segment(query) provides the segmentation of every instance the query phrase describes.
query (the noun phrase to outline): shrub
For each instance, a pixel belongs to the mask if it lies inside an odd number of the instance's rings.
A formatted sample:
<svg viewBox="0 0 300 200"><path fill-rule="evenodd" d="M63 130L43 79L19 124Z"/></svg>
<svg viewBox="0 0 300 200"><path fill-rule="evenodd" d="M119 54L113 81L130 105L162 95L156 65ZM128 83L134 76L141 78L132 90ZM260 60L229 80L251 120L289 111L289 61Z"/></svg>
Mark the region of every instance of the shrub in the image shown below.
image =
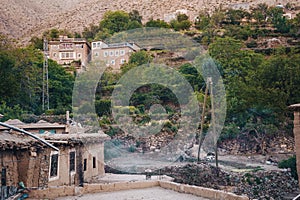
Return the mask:
<svg viewBox="0 0 300 200"><path fill-rule="evenodd" d="M284 168L288 169L288 167L291 171L291 173L292 177L296 179L297 180L298 180L298 176L296 166L296 157L295 155L291 157L286 160L281 160L283 161L279 162L278 167L280 168Z"/></svg>

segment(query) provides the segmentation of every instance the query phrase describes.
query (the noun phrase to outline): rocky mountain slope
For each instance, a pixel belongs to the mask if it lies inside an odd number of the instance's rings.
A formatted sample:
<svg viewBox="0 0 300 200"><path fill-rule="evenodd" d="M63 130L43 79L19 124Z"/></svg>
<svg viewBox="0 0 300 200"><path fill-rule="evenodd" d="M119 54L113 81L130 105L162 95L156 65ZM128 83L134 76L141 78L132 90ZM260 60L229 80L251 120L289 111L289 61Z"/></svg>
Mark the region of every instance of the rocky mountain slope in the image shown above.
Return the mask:
<svg viewBox="0 0 300 200"><path fill-rule="evenodd" d="M0 33L3 33L13 38L27 42L33 36L38 36L44 31L53 28L64 29L81 32L85 26L87 26L92 23L98 23L103 15L108 10L123 10L129 12L133 10L138 10L143 17L143 20L146 21L151 18L158 19L156 18L164 19L164 16L175 12L176 10L185 9L190 17L194 18L200 10L212 11L221 6L221 3L223 7L229 7L238 6L249 7L264 2L270 5L275 5L280 3L284 5L288 2L297 3L298 0L252 0L248 1L242 0L174 0L141 0L137 1L131 0L126 1L120 0L115 0L113 1L107 0L30 0L1 0L0 15Z"/></svg>

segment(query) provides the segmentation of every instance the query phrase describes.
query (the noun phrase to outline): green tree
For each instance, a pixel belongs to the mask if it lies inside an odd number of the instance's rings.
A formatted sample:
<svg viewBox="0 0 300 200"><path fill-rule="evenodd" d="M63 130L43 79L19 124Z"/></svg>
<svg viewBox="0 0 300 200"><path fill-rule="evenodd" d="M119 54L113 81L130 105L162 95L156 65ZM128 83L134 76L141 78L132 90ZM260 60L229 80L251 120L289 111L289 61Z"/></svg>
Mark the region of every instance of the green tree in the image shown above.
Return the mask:
<svg viewBox="0 0 300 200"><path fill-rule="evenodd" d="M66 112L67 110L71 110L72 96L74 80L74 76L67 72L65 70L62 66L58 65L55 61L49 60L49 80L50 108L55 110L56 115L57 114L62 114Z"/></svg>
<svg viewBox="0 0 300 200"><path fill-rule="evenodd" d="M182 30L189 30L189 28L190 28L192 24L189 20L187 15L183 14L179 14L178 16L177 14L176 20L172 20L170 23L171 27L175 30L177 31Z"/></svg>
<svg viewBox="0 0 300 200"><path fill-rule="evenodd" d="M170 28L170 25L166 22L162 20L159 19L155 20L151 19L147 22L146 22L145 26L147 27L151 27L166 28Z"/></svg>
<svg viewBox="0 0 300 200"><path fill-rule="evenodd" d="M210 21L210 17L208 13L202 12L196 17L195 22L195 28L199 30L205 30L208 26L209 28Z"/></svg>
<svg viewBox="0 0 300 200"><path fill-rule="evenodd" d="M134 53L130 56L129 60L129 64L134 64L138 66L141 65L146 64L151 62L153 58L151 57L153 56L149 55L146 51L139 51Z"/></svg>
<svg viewBox="0 0 300 200"><path fill-rule="evenodd" d="M119 32L124 31L128 29L128 24L130 20L129 15L129 14L123 11L108 11L104 14L103 19L100 23L100 29L102 30L106 28L109 34L113 34Z"/></svg>
<svg viewBox="0 0 300 200"><path fill-rule="evenodd" d="M253 7L249 10L251 10L251 14L254 19L260 24L266 20L268 15L268 5L265 3L261 3L256 6L257 7Z"/></svg>
<svg viewBox="0 0 300 200"><path fill-rule="evenodd" d="M239 25L241 20L249 15L250 14L246 12L246 11L238 9L239 10L233 9L229 9L226 13L226 15L228 22L235 25Z"/></svg>
<svg viewBox="0 0 300 200"><path fill-rule="evenodd" d="M82 36L88 40L88 41L92 41L96 36L99 31L100 31L100 27L96 25L90 24L90 26L89 27L85 27L82 33Z"/></svg>
<svg viewBox="0 0 300 200"><path fill-rule="evenodd" d="M130 21L135 21L139 23L140 24L142 24L142 17L137 10L133 10L129 13L129 17Z"/></svg>
<svg viewBox="0 0 300 200"><path fill-rule="evenodd" d="M30 41L31 45L33 48L43 50L43 39L35 36L33 36Z"/></svg>

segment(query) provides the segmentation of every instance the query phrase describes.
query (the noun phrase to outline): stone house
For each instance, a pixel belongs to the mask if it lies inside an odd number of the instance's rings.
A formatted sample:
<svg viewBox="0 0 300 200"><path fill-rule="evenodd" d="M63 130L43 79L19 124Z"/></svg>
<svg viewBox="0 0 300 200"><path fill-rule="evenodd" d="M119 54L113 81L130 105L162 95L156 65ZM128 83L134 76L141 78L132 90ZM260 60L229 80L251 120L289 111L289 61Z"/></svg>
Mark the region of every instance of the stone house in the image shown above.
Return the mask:
<svg viewBox="0 0 300 200"><path fill-rule="evenodd" d="M68 126L64 124L52 123L47 122L43 120L38 121L37 123L25 123L17 119L11 119L5 122L5 123L25 130L32 133L37 133L42 134L46 132L48 132L54 134L61 134L68 133ZM9 130L9 128L1 126L0 127L0 131L3 130Z"/></svg>
<svg viewBox="0 0 300 200"><path fill-rule="evenodd" d="M93 177L104 175L104 142L109 137L103 133L77 134L55 134L51 133L39 134L31 134L35 137L25 134L30 132L19 129L13 129L9 128L8 130L0 130L0 177L1 183L0 188L5 188L9 186L17 186L21 180L27 187L34 188L44 188L52 186L72 185L81 186L86 182L90 182Z"/></svg>
<svg viewBox="0 0 300 200"><path fill-rule="evenodd" d="M49 58L55 61L59 64L69 68L72 66L75 67L77 72L80 72L84 70L90 60L90 45L85 38L69 38L66 36L58 36L60 37L56 40L49 41L48 46L48 54Z"/></svg>
<svg viewBox="0 0 300 200"><path fill-rule="evenodd" d="M92 62L99 61L104 61L105 66L110 66L115 71L121 70L120 69L121 65L127 62L128 62L130 55L134 52L138 52L141 48L136 44L131 42L117 43L109 44L105 43L102 41L94 41L96 42L92 42L92 56L91 58Z"/></svg>

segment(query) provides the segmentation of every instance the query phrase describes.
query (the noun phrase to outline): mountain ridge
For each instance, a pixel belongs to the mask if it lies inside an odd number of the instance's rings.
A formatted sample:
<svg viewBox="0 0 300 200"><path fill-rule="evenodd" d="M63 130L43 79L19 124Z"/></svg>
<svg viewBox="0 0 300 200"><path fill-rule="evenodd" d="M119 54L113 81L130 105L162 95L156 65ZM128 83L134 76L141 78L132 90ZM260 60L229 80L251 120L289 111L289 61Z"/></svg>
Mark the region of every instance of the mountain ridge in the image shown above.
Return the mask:
<svg viewBox="0 0 300 200"><path fill-rule="evenodd" d="M111 1L107 0L64 0L63 2L59 0L25 0L21 1L15 0L2 0L2 5L0 15L0 32L13 38L24 42L28 42L32 36L40 36L44 31L52 28L63 29L75 32L82 32L85 27L90 25L99 23L104 13L109 10L123 10L127 12L137 9L145 22L151 18L156 19L164 19L164 15L174 13L176 10L185 9L192 20L202 9L211 12L220 6L225 7L229 7L237 4L253 6L261 3L265 3L272 5L291 3L297 2L297 0L290 1L286 0L253 0L249 1L241 0L228 0L224 1L220 0L200 0L145 0L133 1L133 0L125 2L120 0Z"/></svg>

